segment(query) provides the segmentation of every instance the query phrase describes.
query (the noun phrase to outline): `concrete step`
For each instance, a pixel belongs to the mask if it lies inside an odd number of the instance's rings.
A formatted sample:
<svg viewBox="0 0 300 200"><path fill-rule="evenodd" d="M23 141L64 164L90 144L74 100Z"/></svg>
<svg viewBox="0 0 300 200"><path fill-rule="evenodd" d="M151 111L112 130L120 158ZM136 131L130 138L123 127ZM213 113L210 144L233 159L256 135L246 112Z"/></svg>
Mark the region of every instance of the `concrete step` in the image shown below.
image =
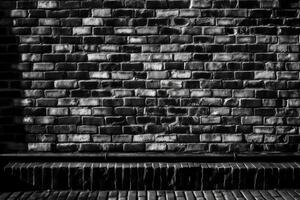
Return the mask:
<svg viewBox="0 0 300 200"><path fill-rule="evenodd" d="M187 190L189 191L173 191L169 190L165 191L161 190L157 191L154 190L150 191L52 191L46 190L48 191L37 191L15 192L8 192L0 193L0 199L3 200L33 200L37 199L54 200L80 200L148 200L300 200L300 190L217 190L195 191Z"/></svg>
<svg viewBox="0 0 300 200"><path fill-rule="evenodd" d="M293 189L300 188L300 162L282 162L278 163L256 162L235 162L213 163L199 163L193 162L171 163L162 162L128 163L106 162L108 163L88 162L9 162L3 169L4 180L9 180L3 185L7 185L11 181L15 189L19 184L22 189L26 188L31 189L45 190L49 189L56 190L65 190L69 189L76 190L199 190L228 189Z"/></svg>

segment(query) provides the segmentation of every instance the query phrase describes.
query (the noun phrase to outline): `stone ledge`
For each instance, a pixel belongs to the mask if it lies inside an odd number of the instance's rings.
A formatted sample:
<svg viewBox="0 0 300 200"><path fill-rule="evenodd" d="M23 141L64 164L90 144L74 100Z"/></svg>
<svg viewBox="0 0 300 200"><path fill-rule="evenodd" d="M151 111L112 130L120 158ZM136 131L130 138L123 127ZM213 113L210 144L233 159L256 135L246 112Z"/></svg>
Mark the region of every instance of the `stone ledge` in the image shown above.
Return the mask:
<svg viewBox="0 0 300 200"><path fill-rule="evenodd" d="M16 153L0 154L0 163L11 162L9 161L26 162L39 162L43 161L52 162L59 162L63 161L68 162L112 162L136 162L137 160L140 162L217 162L284 162L293 162L300 161L300 153L240 153L236 154L230 153L226 154L198 153L117 153L112 152L108 153Z"/></svg>
<svg viewBox="0 0 300 200"><path fill-rule="evenodd" d="M193 189L197 190L226 189L263 189L286 188L300 188L300 162L269 163L265 162L239 162L207 163L185 162L178 163L158 162L119 163L115 162L16 162L10 162L4 168L4 174L8 180L14 180L14 184L21 183L25 188L63 190L67 189L78 190L150 190L166 189L177 190Z"/></svg>
<svg viewBox="0 0 300 200"><path fill-rule="evenodd" d="M26 200L29 199L59 199L74 200L78 199L101 200L112 200L110 199L119 200L143 200L147 199L152 200L156 200L158 199L163 200L167 199L168 200L212 200L226 199L233 200L247 200L262 199L266 200L283 199L295 200L300 199L300 190L236 190L232 191L228 190L219 190L197 191L164 191L160 190L158 191L92 191L94 192L88 191L37 191L15 192L10 192L0 193L0 199L11 199L9 200L22 199Z"/></svg>

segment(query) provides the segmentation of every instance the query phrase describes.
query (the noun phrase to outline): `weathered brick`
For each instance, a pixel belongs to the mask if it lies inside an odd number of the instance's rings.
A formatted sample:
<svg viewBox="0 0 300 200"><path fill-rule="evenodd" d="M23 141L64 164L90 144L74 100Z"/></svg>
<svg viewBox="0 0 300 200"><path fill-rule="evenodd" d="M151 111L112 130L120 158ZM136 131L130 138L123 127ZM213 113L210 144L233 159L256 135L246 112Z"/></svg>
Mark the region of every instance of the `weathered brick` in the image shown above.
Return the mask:
<svg viewBox="0 0 300 200"><path fill-rule="evenodd" d="M144 69L147 70L154 70L154 71L158 70L162 70L163 66L163 64L162 63L154 62L155 63L152 62L150 63L144 63Z"/></svg>
<svg viewBox="0 0 300 200"><path fill-rule="evenodd" d="M48 152L52 150L52 146L51 143L28 143L28 151L43 152L47 152L48 150Z"/></svg>
<svg viewBox="0 0 300 200"><path fill-rule="evenodd" d="M222 141L225 142L243 142L243 135L239 134L223 134L222 137Z"/></svg>
<svg viewBox="0 0 300 200"><path fill-rule="evenodd" d="M78 85L76 80L59 80L54 82L54 87L57 88L61 89L68 88L76 88L77 86Z"/></svg>
<svg viewBox="0 0 300 200"><path fill-rule="evenodd" d="M166 151L167 145L163 143L147 143L146 146L146 151L152 151L157 152Z"/></svg>
<svg viewBox="0 0 300 200"><path fill-rule="evenodd" d="M148 74L148 78L151 79L164 79L168 78L169 74L167 71L150 71L146 74Z"/></svg>
<svg viewBox="0 0 300 200"><path fill-rule="evenodd" d="M270 134L274 133L274 127L268 126L254 126L253 129L253 133L258 134Z"/></svg>
<svg viewBox="0 0 300 200"><path fill-rule="evenodd" d="M57 138L59 142L89 142L90 140L90 135L88 134L61 134L57 135Z"/></svg>
<svg viewBox="0 0 300 200"><path fill-rule="evenodd" d="M201 134L200 137L200 141L203 142L221 142L222 138L220 134Z"/></svg>
<svg viewBox="0 0 300 200"><path fill-rule="evenodd" d="M49 108L48 111L49 115L68 115L69 111L68 108Z"/></svg>
<svg viewBox="0 0 300 200"><path fill-rule="evenodd" d="M73 30L73 35L87 35L91 34L91 28L89 27L74 27Z"/></svg>
<svg viewBox="0 0 300 200"><path fill-rule="evenodd" d="M89 77L92 79L109 79L110 77L110 73L108 72L89 72Z"/></svg>
<svg viewBox="0 0 300 200"><path fill-rule="evenodd" d="M189 95L189 91L187 90L168 90L168 94L172 97L188 97Z"/></svg>
<svg viewBox="0 0 300 200"><path fill-rule="evenodd" d="M58 8L58 2L56 1L38 1L38 8L45 9L53 9Z"/></svg>
<svg viewBox="0 0 300 200"><path fill-rule="evenodd" d="M73 98L62 98L58 99L58 105L61 106L76 106L78 103L77 99Z"/></svg>
<svg viewBox="0 0 300 200"><path fill-rule="evenodd" d="M192 0L192 4L191 2L192 8L210 8L212 5L212 1L208 0L203 1L201 0Z"/></svg>
<svg viewBox="0 0 300 200"><path fill-rule="evenodd" d="M210 116L208 117L201 117L201 123L204 124L217 124L221 123L221 118L220 117L216 117Z"/></svg>
<svg viewBox="0 0 300 200"><path fill-rule="evenodd" d="M87 55L88 59L88 61L106 61L107 59L107 54L99 53L95 53L93 54L89 54Z"/></svg>
<svg viewBox="0 0 300 200"><path fill-rule="evenodd" d="M79 106L99 106L100 104L99 99L93 98L85 98L83 99L79 99Z"/></svg>
<svg viewBox="0 0 300 200"><path fill-rule="evenodd" d="M155 140L155 139L154 135L150 134L143 134L141 135L134 135L133 138L133 142L154 142Z"/></svg>
<svg viewBox="0 0 300 200"><path fill-rule="evenodd" d="M75 108L70 108L70 114L73 115L91 115L91 109L82 107L77 107Z"/></svg>
<svg viewBox="0 0 300 200"><path fill-rule="evenodd" d="M92 9L92 16L95 17L111 17L111 9Z"/></svg>
<svg viewBox="0 0 300 200"><path fill-rule="evenodd" d="M77 133L84 134L96 134L98 129L97 130L97 126L85 125L81 125L83 126L78 126L77 129Z"/></svg>
<svg viewBox="0 0 300 200"><path fill-rule="evenodd" d="M191 77L191 71L173 71L171 74L171 78L178 79L187 79Z"/></svg>
<svg viewBox="0 0 300 200"><path fill-rule="evenodd" d="M103 25L103 22L101 18L83 18L82 21L82 25L85 26L99 26Z"/></svg>
<svg viewBox="0 0 300 200"><path fill-rule="evenodd" d="M54 51L57 52L64 52L69 53L67 52L72 52L73 48L73 46L71 45L63 44L65 45L60 44L59 45L55 45L54 47Z"/></svg>
<svg viewBox="0 0 300 200"><path fill-rule="evenodd" d="M45 90L45 97L57 98L60 97L66 97L66 90Z"/></svg>
<svg viewBox="0 0 300 200"><path fill-rule="evenodd" d="M136 95L142 97L154 97L156 96L156 92L155 90L145 89L139 89L137 90L136 91Z"/></svg>
<svg viewBox="0 0 300 200"><path fill-rule="evenodd" d="M111 77L112 75L112 79L132 79L133 75L133 74L132 72L128 72L122 71L124 72L112 72Z"/></svg>

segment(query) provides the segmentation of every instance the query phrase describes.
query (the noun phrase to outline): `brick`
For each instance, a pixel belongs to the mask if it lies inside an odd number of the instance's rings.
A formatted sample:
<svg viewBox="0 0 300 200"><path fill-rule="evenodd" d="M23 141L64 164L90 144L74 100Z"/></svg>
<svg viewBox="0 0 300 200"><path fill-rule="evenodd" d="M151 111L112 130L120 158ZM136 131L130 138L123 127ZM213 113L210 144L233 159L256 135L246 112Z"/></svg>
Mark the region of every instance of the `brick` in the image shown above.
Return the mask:
<svg viewBox="0 0 300 200"><path fill-rule="evenodd" d="M201 123L204 124L219 124L221 122L221 118L219 117L214 117L210 116L212 117L201 117Z"/></svg>
<svg viewBox="0 0 300 200"><path fill-rule="evenodd" d="M278 61L295 61L299 60L299 55L294 53L279 53L278 56Z"/></svg>
<svg viewBox="0 0 300 200"><path fill-rule="evenodd" d="M168 90L168 94L172 97L188 97L189 95L189 91L187 90Z"/></svg>
<svg viewBox="0 0 300 200"><path fill-rule="evenodd" d="M243 135L237 134L225 134L223 135L222 136L222 141L225 142L243 142Z"/></svg>
<svg viewBox="0 0 300 200"><path fill-rule="evenodd" d="M66 91L64 90L45 90L45 97L57 98L58 97L65 97L66 95Z"/></svg>
<svg viewBox="0 0 300 200"><path fill-rule="evenodd" d="M206 27L208 28L204 28L204 34L207 35L219 35L224 34L224 29L220 27L210 28L212 27Z"/></svg>
<svg viewBox="0 0 300 200"><path fill-rule="evenodd" d="M277 28L275 27L254 27L256 28L251 28L251 32L255 34L271 35L276 35L277 33Z"/></svg>
<svg viewBox="0 0 300 200"><path fill-rule="evenodd" d="M68 115L69 112L67 111L69 111L68 108L49 108L48 111L49 115Z"/></svg>
<svg viewBox="0 0 300 200"><path fill-rule="evenodd" d="M133 138L133 142L154 142L155 138L154 135L150 134L144 134L140 135L134 135Z"/></svg>
<svg viewBox="0 0 300 200"><path fill-rule="evenodd" d="M73 98L62 98L58 99L58 105L61 106L76 106L78 103L77 99Z"/></svg>
<svg viewBox="0 0 300 200"><path fill-rule="evenodd" d="M130 35L135 34L135 29L131 28L115 28L114 32L115 34L126 35Z"/></svg>
<svg viewBox="0 0 300 200"><path fill-rule="evenodd" d="M58 2L56 1L38 1L38 8L43 9L53 9L58 8Z"/></svg>
<svg viewBox="0 0 300 200"><path fill-rule="evenodd" d="M23 78L26 79L42 79L44 76L45 75L41 72L23 72L22 75Z"/></svg>
<svg viewBox="0 0 300 200"><path fill-rule="evenodd" d="M111 0L106 0L103 2L103 6L106 8L118 8L122 6L122 2L121 1Z"/></svg>
<svg viewBox="0 0 300 200"><path fill-rule="evenodd" d="M61 62L65 61L65 55L61 54L44 54L42 58L42 61L47 62Z"/></svg>
<svg viewBox="0 0 300 200"><path fill-rule="evenodd" d="M28 54L23 54L21 55L21 59L22 61L35 62L41 61L41 55L37 54L36 54L26 53Z"/></svg>
<svg viewBox="0 0 300 200"><path fill-rule="evenodd" d="M38 124L54 124L54 122L55 118L50 116L43 116L41 117L36 117L35 119L35 123Z"/></svg>
<svg viewBox="0 0 300 200"><path fill-rule="evenodd" d="M89 27L74 27L73 30L73 35L87 35L91 34L91 28Z"/></svg>
<svg viewBox="0 0 300 200"><path fill-rule="evenodd" d="M77 107L79 108L70 108L70 114L73 115L91 115L91 109L87 108Z"/></svg>
<svg viewBox="0 0 300 200"><path fill-rule="evenodd" d="M275 72L269 71L256 71L255 73L255 77L253 78L258 79L275 79Z"/></svg>
<svg viewBox="0 0 300 200"><path fill-rule="evenodd" d="M140 97L154 97L156 96L156 92L155 90L145 89L147 90L143 89L139 89L137 90L136 91L136 95Z"/></svg>
<svg viewBox="0 0 300 200"><path fill-rule="evenodd" d="M145 144L141 143L125 143L124 146L124 151L127 152L140 152L145 151Z"/></svg>
<svg viewBox="0 0 300 200"><path fill-rule="evenodd" d="M131 72L112 72L112 79L120 79L122 80L127 79L131 79L133 77L133 73Z"/></svg>
<svg viewBox="0 0 300 200"><path fill-rule="evenodd" d="M203 1L201 0L192 0L191 5L192 8L210 8L212 5L212 1L208 0Z"/></svg>
<svg viewBox="0 0 300 200"><path fill-rule="evenodd" d="M264 135L250 134L249 135L245 135L245 139L247 142L256 143L262 143L263 141Z"/></svg>
<svg viewBox="0 0 300 200"><path fill-rule="evenodd" d="M85 98L83 99L79 99L79 106L99 106L100 104L99 99L93 98Z"/></svg>
<svg viewBox="0 0 300 200"><path fill-rule="evenodd" d="M152 151L157 152L166 151L167 146L166 144L158 143L147 143L146 146L146 151Z"/></svg>
<svg viewBox="0 0 300 200"><path fill-rule="evenodd" d="M103 61L107 60L107 54L99 53L92 53L94 54L89 54L87 55L88 59L88 61Z"/></svg>
<svg viewBox="0 0 300 200"><path fill-rule="evenodd" d="M78 126L77 129L77 133L84 134L96 134L97 132L97 126L85 125L81 125L83 126Z"/></svg>
<svg viewBox="0 0 300 200"><path fill-rule="evenodd" d="M89 142L90 140L90 135L86 134L61 134L57 135L57 138L59 142Z"/></svg>
<svg viewBox="0 0 300 200"><path fill-rule="evenodd" d="M60 52L60 53L64 52L69 53L67 52L72 52L73 48L73 46L71 45L55 45L54 48L55 53L56 52Z"/></svg>
<svg viewBox="0 0 300 200"><path fill-rule="evenodd" d="M148 78L151 79L164 79L168 78L169 74L167 71L150 71L146 74L148 74Z"/></svg>
<svg viewBox="0 0 300 200"><path fill-rule="evenodd" d="M229 145L227 144L219 143L213 144L214 143L210 144L209 145L209 152L221 152L225 153L223 152L228 152L229 150Z"/></svg>
<svg viewBox="0 0 300 200"><path fill-rule="evenodd" d="M288 99L288 105L291 107L299 107L300 105L300 101L297 99Z"/></svg>
<svg viewBox="0 0 300 200"><path fill-rule="evenodd" d="M111 9L92 9L92 16L95 17L111 17Z"/></svg>
<svg viewBox="0 0 300 200"><path fill-rule="evenodd" d="M221 142L222 138L220 134L201 134L200 137L200 141L203 142Z"/></svg>
<svg viewBox="0 0 300 200"><path fill-rule="evenodd" d="M210 114L213 115L229 115L230 113L230 109L225 107L223 108L212 107L211 109L210 107Z"/></svg>
<svg viewBox="0 0 300 200"><path fill-rule="evenodd" d="M265 124L268 125L279 125L284 123L282 118L278 117L266 117L265 120Z"/></svg>
<svg viewBox="0 0 300 200"><path fill-rule="evenodd" d="M114 90L114 96L117 97L129 97L134 95L134 91L132 90Z"/></svg>
<svg viewBox="0 0 300 200"><path fill-rule="evenodd" d="M110 73L108 72L89 72L89 77L92 79L109 79L110 77Z"/></svg>
<svg viewBox="0 0 300 200"><path fill-rule="evenodd" d="M274 133L274 127L266 126L254 126L253 128L253 132L256 134L270 134Z"/></svg>
<svg viewBox="0 0 300 200"><path fill-rule="evenodd" d="M47 152L48 150L48 152L52 150L52 146L51 143L28 143L28 151L43 152Z"/></svg>
<svg viewBox="0 0 300 200"><path fill-rule="evenodd" d="M171 78L178 79L187 79L191 77L191 71L173 71L171 74Z"/></svg>
<svg viewBox="0 0 300 200"><path fill-rule="evenodd" d="M95 135L96 134L92 135L92 141L95 142L111 142L111 136L109 135L99 135L97 134Z"/></svg>
<svg viewBox="0 0 300 200"><path fill-rule="evenodd" d="M158 70L162 70L163 66L162 63L154 62L155 63L152 62L150 63L144 63L144 69L147 70L155 70L153 71Z"/></svg>
<svg viewBox="0 0 300 200"><path fill-rule="evenodd" d="M114 108L114 111L116 115L126 115L124 116L129 115L135 115L136 113L136 112L135 108L127 107L118 107Z"/></svg>
<svg viewBox="0 0 300 200"><path fill-rule="evenodd" d="M26 10L22 10L16 9L15 10L11 10L10 12L10 16L13 17L22 17L20 18L25 17L27 16L27 14Z"/></svg>
<svg viewBox="0 0 300 200"><path fill-rule="evenodd" d="M240 104L242 107L260 107L262 105L262 101L259 99L241 99Z"/></svg>
<svg viewBox="0 0 300 200"><path fill-rule="evenodd" d="M262 117L260 116L244 116L246 117L242 117L242 123L245 124L262 124Z"/></svg>
<svg viewBox="0 0 300 200"><path fill-rule="evenodd" d="M59 89L70 88L76 88L78 85L76 80L59 80L54 82L54 87Z"/></svg>
<svg viewBox="0 0 300 200"><path fill-rule="evenodd" d="M137 34L146 35L157 34L158 32L158 28L154 26L152 27L137 27L136 30Z"/></svg>

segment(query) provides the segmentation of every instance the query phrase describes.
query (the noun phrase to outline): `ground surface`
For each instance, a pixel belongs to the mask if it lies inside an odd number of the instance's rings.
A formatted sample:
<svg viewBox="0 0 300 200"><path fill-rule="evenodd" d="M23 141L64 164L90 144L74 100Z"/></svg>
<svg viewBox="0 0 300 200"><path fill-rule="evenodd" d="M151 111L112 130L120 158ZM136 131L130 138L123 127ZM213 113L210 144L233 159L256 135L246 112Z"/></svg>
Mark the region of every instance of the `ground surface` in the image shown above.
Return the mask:
<svg viewBox="0 0 300 200"><path fill-rule="evenodd" d="M231 190L233 191L225 190L212 190L208 191L91 191L37 191L15 192L8 192L0 193L0 200L11 200L15 199L34 200L38 199L57 200L55 199L64 200L84 200L88 199L103 200L167 200L300 200L300 190Z"/></svg>

